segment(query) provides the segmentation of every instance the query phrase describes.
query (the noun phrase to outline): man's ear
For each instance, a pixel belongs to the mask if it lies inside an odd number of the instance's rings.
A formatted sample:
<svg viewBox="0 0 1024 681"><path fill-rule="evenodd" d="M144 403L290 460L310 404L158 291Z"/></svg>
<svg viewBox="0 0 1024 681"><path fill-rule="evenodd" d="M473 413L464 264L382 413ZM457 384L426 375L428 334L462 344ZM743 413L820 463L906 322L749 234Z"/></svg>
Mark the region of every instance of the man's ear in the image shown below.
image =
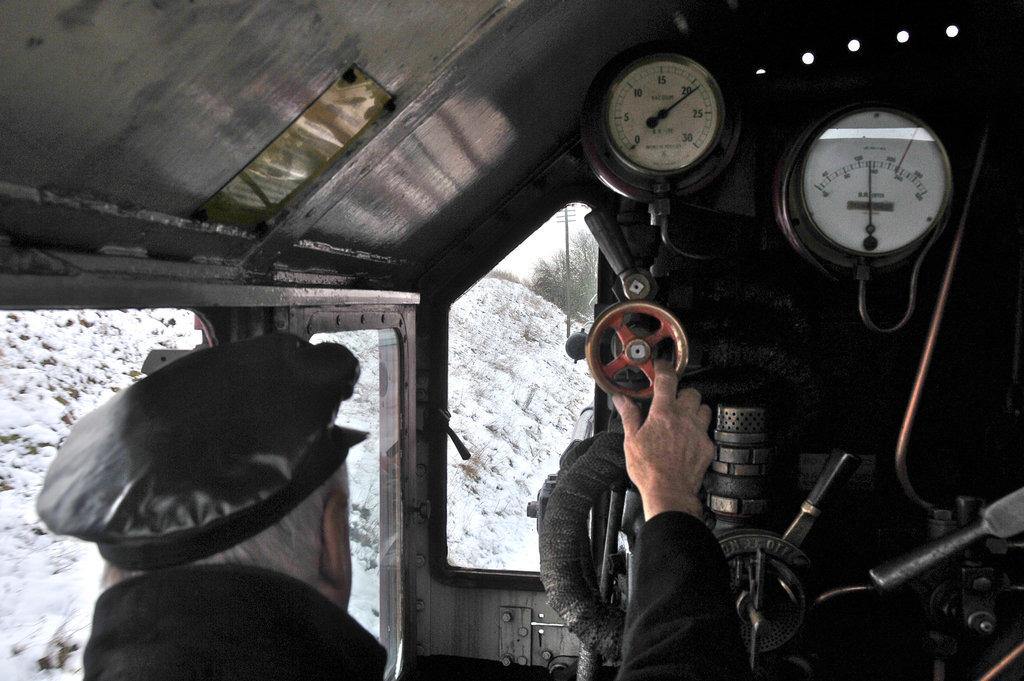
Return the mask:
<svg viewBox="0 0 1024 681"><path fill-rule="evenodd" d="M348 490L339 490L333 492L325 502L322 524L323 550L320 563L320 574L332 593L328 596L341 608L347 609L351 588L351 561L349 539Z"/></svg>

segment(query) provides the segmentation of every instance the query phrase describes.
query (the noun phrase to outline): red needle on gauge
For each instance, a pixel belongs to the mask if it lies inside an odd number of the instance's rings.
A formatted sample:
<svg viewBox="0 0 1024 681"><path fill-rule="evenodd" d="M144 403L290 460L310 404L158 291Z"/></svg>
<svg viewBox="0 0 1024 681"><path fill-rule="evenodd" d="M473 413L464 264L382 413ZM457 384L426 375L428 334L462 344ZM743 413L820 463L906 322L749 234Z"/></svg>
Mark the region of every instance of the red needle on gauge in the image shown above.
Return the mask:
<svg viewBox="0 0 1024 681"><path fill-rule="evenodd" d="M646 126L652 129L658 126L659 121L665 119L670 111L696 91L700 86L698 85L682 96L671 105L669 107L659 110L657 114L648 118L646 121Z"/></svg>

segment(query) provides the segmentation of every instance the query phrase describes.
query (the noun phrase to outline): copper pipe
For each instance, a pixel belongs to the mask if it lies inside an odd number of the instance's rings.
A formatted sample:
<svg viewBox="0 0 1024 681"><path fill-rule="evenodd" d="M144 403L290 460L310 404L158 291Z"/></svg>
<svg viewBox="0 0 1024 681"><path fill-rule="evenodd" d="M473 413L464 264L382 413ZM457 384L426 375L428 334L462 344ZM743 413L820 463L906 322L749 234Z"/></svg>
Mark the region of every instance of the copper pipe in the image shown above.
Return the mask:
<svg viewBox="0 0 1024 681"><path fill-rule="evenodd" d="M971 203L983 163L988 136L988 129L987 125L982 135L957 230L950 252L944 276L931 321L905 416L900 430L895 457L895 466L897 478L908 498L926 509L930 509L933 505L921 498L914 489L908 476L907 456L910 434L915 419L940 328L962 242Z"/></svg>
<svg viewBox="0 0 1024 681"><path fill-rule="evenodd" d="M1005 657L976 681L993 681L1021 656L1024 652L1024 640L1008 653Z"/></svg>
<svg viewBox="0 0 1024 681"><path fill-rule="evenodd" d="M811 607L817 607L834 598L845 594L861 592L875 592L875 587L868 585L850 585L852 586L839 587L822 593L816 598Z"/></svg>

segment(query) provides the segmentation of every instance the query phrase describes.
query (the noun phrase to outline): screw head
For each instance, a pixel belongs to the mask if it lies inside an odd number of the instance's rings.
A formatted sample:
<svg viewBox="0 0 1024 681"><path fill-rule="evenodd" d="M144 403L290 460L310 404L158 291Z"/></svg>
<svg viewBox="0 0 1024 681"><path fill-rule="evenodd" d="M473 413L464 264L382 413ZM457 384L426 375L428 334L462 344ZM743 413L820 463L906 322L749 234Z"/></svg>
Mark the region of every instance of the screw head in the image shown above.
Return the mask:
<svg viewBox="0 0 1024 681"><path fill-rule="evenodd" d="M517 663L522 666L526 666L528 664L528 660L525 656L521 656L517 658Z"/></svg>
<svg viewBox="0 0 1024 681"><path fill-rule="evenodd" d="M553 657L553 653L549 650L543 650L541 654L542 659L546 661L550 661Z"/></svg>
<svg viewBox="0 0 1024 681"><path fill-rule="evenodd" d="M502 613L501 618L503 622L508 623L512 621L512 616L511 612L506 611Z"/></svg>
<svg viewBox="0 0 1024 681"><path fill-rule="evenodd" d="M512 665L513 659L511 656L506 654L502 656L501 661L502 665L507 667Z"/></svg>

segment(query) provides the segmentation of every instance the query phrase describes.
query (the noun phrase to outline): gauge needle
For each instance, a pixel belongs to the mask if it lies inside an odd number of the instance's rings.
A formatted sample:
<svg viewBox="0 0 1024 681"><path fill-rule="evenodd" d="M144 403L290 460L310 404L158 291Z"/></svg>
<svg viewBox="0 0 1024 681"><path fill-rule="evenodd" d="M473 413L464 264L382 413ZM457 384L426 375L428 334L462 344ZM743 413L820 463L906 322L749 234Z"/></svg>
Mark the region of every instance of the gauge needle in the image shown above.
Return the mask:
<svg viewBox="0 0 1024 681"><path fill-rule="evenodd" d="M669 107L659 110L657 114L648 118L646 121L646 126L652 129L658 126L659 121L665 119L670 111L696 91L700 86L698 85L682 96L671 105Z"/></svg>
<svg viewBox="0 0 1024 681"><path fill-rule="evenodd" d="M870 160L868 163L868 203L869 219L867 229L868 234L870 234L874 231L873 220L872 186L872 173L870 164Z"/></svg>

